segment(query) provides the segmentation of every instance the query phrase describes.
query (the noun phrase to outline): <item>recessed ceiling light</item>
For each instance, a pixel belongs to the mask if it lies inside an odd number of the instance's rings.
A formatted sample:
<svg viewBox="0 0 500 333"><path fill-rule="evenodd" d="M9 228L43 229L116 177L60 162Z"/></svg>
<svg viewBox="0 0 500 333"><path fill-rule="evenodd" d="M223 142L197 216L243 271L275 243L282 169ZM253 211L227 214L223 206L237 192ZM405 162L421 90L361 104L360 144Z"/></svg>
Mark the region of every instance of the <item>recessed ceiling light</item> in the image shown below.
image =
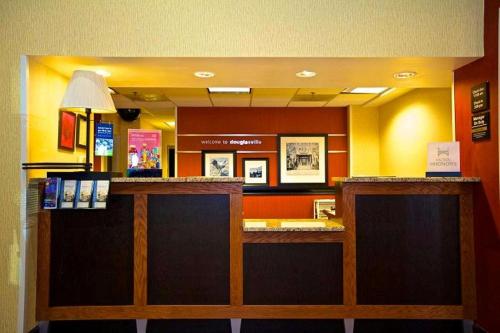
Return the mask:
<svg viewBox="0 0 500 333"><path fill-rule="evenodd" d="M394 73L393 77L396 79L409 79L415 77L417 73L413 71L404 71L400 72Z"/></svg>
<svg viewBox="0 0 500 333"><path fill-rule="evenodd" d="M297 72L296 75L297 77L304 78L309 78L314 77L318 74L316 72L307 70L302 70L304 71Z"/></svg>
<svg viewBox="0 0 500 333"><path fill-rule="evenodd" d="M95 70L96 73L104 77L108 77L111 76L111 73L107 71L102 69L97 69L99 70Z"/></svg>
<svg viewBox="0 0 500 333"><path fill-rule="evenodd" d="M359 87L355 88L348 88L343 90L342 93L361 94L378 94L383 92L387 90L389 88L387 87Z"/></svg>
<svg viewBox="0 0 500 333"><path fill-rule="evenodd" d="M194 77L195 76L199 78L211 78L215 76L215 73L207 71L198 71L194 73Z"/></svg>
<svg viewBox="0 0 500 333"><path fill-rule="evenodd" d="M250 93L251 89L252 88L246 87L209 87L208 89L209 93Z"/></svg>

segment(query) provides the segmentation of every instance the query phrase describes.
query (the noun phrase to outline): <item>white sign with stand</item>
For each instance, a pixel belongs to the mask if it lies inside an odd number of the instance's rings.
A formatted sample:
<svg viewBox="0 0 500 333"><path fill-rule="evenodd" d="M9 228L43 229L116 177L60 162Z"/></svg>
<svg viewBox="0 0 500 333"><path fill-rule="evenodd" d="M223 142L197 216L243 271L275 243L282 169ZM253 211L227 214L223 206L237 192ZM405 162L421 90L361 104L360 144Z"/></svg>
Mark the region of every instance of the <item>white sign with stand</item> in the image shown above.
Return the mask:
<svg viewBox="0 0 500 333"><path fill-rule="evenodd" d="M428 144L427 171L429 173L456 173L460 172L460 146L459 142L433 142Z"/></svg>

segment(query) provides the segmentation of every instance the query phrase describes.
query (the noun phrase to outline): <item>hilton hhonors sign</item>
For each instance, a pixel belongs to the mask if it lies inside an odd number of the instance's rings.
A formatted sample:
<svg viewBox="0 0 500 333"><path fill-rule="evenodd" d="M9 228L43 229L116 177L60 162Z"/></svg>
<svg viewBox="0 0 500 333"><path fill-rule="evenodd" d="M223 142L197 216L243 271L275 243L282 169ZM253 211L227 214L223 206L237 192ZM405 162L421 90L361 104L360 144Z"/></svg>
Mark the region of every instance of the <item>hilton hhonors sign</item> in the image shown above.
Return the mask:
<svg viewBox="0 0 500 333"><path fill-rule="evenodd" d="M459 142L433 142L428 144L427 173L460 173L460 146Z"/></svg>

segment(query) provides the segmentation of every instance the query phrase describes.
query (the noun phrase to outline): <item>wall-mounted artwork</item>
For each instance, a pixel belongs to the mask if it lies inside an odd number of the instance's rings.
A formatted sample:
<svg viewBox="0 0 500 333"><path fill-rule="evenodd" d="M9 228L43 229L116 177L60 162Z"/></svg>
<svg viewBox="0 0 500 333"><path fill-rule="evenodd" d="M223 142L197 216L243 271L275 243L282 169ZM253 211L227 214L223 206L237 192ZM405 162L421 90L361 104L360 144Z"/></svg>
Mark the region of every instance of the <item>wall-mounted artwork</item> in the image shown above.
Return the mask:
<svg viewBox="0 0 500 333"><path fill-rule="evenodd" d="M235 177L236 173L236 167L235 163L236 159L236 151L202 151L202 175L212 177Z"/></svg>
<svg viewBox="0 0 500 333"><path fill-rule="evenodd" d="M327 181L327 135L278 135L279 166L279 185L290 184L326 185Z"/></svg>
<svg viewBox="0 0 500 333"><path fill-rule="evenodd" d="M87 117L80 115L77 116L76 135L76 146L80 148L86 148L87 146L86 127L87 121Z"/></svg>
<svg viewBox="0 0 500 333"><path fill-rule="evenodd" d="M243 165L242 169L245 180L244 185L259 185L264 186L269 184L269 158L244 158L242 161Z"/></svg>
<svg viewBox="0 0 500 333"><path fill-rule="evenodd" d="M59 123L58 144L58 148L71 151L74 151L75 143L75 135L76 115L71 112L63 111L59 113Z"/></svg>

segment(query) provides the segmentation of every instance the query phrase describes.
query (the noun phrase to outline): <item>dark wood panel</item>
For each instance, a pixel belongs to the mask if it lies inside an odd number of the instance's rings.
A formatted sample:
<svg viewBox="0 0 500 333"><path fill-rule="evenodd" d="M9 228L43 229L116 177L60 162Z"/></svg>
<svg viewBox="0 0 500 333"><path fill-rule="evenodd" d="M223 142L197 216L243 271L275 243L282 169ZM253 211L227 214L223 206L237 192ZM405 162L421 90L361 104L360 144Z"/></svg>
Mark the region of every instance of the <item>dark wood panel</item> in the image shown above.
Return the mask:
<svg viewBox="0 0 500 333"><path fill-rule="evenodd" d="M172 319L174 320L149 320L147 323L146 333L195 333L199 332L208 333L231 333L231 324L229 319L184 320L180 319L181 320Z"/></svg>
<svg viewBox="0 0 500 333"><path fill-rule="evenodd" d="M314 244L297 243L293 244L244 244L244 304L282 305L289 304L342 304L343 297L342 270L342 244L334 243L318 243Z"/></svg>
<svg viewBox="0 0 500 333"><path fill-rule="evenodd" d="M230 240L230 202L229 195L148 195L148 225L147 229L148 247L148 304L229 304Z"/></svg>
<svg viewBox="0 0 500 333"><path fill-rule="evenodd" d="M356 229L357 304L456 305L461 304L459 213L459 196L448 195L356 195L355 200Z"/></svg>
<svg viewBox="0 0 500 333"><path fill-rule="evenodd" d="M134 204L132 195L111 195L108 204L108 208L104 210L55 210L51 212L51 231L50 256L51 260L50 275L50 306L77 305L120 305L133 304L133 264L134 252L133 210Z"/></svg>
<svg viewBox="0 0 500 333"><path fill-rule="evenodd" d="M243 319L241 323L241 328L240 333L280 333L284 332L289 333L344 333L344 320L308 320L290 319L286 320L282 319L272 319L268 320L252 319Z"/></svg>
<svg viewBox="0 0 500 333"><path fill-rule="evenodd" d="M355 320L354 329L354 333L434 333L464 333L462 321L456 320Z"/></svg>
<svg viewBox="0 0 500 333"><path fill-rule="evenodd" d="M138 194L134 196L134 304L142 306L147 304L147 195L143 194Z"/></svg>

